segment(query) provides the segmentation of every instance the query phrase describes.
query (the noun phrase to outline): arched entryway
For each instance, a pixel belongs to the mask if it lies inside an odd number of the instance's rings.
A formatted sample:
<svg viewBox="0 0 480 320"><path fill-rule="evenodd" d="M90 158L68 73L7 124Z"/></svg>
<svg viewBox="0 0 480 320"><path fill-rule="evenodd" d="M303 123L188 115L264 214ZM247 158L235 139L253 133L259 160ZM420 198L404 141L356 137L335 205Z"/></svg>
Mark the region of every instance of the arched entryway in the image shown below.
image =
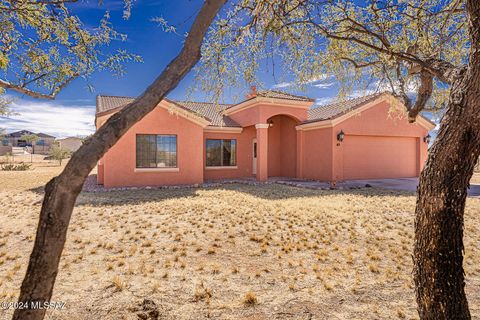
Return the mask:
<svg viewBox="0 0 480 320"><path fill-rule="evenodd" d="M267 123L269 124L268 133L268 177L296 177L297 151L297 138L295 126L299 124L299 121L290 116L284 115L277 115L268 119Z"/></svg>

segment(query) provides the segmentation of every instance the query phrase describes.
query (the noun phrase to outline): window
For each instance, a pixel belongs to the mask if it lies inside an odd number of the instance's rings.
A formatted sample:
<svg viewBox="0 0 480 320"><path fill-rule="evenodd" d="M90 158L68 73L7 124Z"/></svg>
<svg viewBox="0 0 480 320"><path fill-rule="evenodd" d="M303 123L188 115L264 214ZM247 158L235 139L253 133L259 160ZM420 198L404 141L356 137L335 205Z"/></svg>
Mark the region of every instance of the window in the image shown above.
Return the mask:
<svg viewBox="0 0 480 320"><path fill-rule="evenodd" d="M41 140L36 141L36 145L43 146L45 145L45 140L41 139Z"/></svg>
<svg viewBox="0 0 480 320"><path fill-rule="evenodd" d="M177 167L177 139L176 135L162 135L140 134L136 136L136 168L173 168Z"/></svg>
<svg viewBox="0 0 480 320"><path fill-rule="evenodd" d="M217 140L207 139L206 144L206 166L236 166L236 140Z"/></svg>

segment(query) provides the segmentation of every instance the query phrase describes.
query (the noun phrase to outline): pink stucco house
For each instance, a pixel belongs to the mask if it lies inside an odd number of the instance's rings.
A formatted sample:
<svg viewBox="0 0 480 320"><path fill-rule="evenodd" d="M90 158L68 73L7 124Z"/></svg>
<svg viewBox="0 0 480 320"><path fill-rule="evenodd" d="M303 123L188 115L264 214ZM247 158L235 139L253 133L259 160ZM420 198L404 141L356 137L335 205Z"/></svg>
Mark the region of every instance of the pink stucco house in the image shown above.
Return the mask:
<svg viewBox="0 0 480 320"><path fill-rule="evenodd" d="M253 91L245 101L232 105L164 100L150 113L128 131L104 156L98 163L98 183L108 187L195 184L210 180L249 177L264 181L271 177L289 177L327 181L335 181L355 179L415 177L419 175L427 156L428 133L435 125L421 115L414 124L408 123L402 106L390 93L375 94L313 108L313 99L275 91ZM100 127L109 117L133 100L132 98L112 96L97 96L96 128Z"/></svg>

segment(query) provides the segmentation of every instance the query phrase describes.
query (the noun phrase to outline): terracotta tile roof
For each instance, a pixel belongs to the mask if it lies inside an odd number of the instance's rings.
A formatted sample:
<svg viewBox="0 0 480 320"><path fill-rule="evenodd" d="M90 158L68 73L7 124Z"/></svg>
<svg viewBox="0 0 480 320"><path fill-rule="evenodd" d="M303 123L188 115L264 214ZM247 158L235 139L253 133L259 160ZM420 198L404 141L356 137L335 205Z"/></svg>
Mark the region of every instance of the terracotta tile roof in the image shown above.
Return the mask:
<svg viewBox="0 0 480 320"><path fill-rule="evenodd" d="M222 111L231 106L228 104L219 104L202 102L180 101L167 100L178 106L210 121L210 126L222 126L241 127L234 121L226 116L222 115ZM119 109L134 101L134 98L130 97L114 96L109 96L99 95L97 98L97 105L96 110L97 114L110 111L110 110Z"/></svg>
<svg viewBox="0 0 480 320"><path fill-rule="evenodd" d="M326 105L315 107L308 110L308 116L306 122L313 122L332 119L336 118L349 112L377 98L383 94L383 93L376 93L368 95L346 100L341 101Z"/></svg>
<svg viewBox="0 0 480 320"><path fill-rule="evenodd" d="M308 110L307 115L307 120L303 123L307 123L333 119L343 115L372 101L385 93L381 92L346 100L340 101L326 105L315 107ZM204 118L209 121L211 126L241 127L240 125L227 116L223 115L223 111L228 108L235 106L230 104L219 104L203 102L181 101L174 101L168 100L180 107ZM120 109L135 99L130 97L110 96L97 96L97 114L109 111L115 109ZM300 101L313 101L305 97L296 96L277 91L270 90L257 92L257 96Z"/></svg>
<svg viewBox="0 0 480 320"><path fill-rule="evenodd" d="M227 116L224 116L222 113L225 109L231 106L230 104L219 104L202 102L182 101L172 101L175 103L183 107L200 115L210 121L210 126L220 126L237 127L241 126L233 120Z"/></svg>
<svg viewBox="0 0 480 320"><path fill-rule="evenodd" d="M283 99L298 101L303 101L307 102L314 101L314 99L311 99L307 97L295 95L284 92L272 90L263 90L265 91L260 91L256 94L257 96L270 98Z"/></svg>
<svg viewBox="0 0 480 320"><path fill-rule="evenodd" d="M228 117L221 115L222 111L235 105L231 104L218 104L202 102L182 101L170 101L182 107L199 115L210 121L212 126L240 126ZM135 100L131 97L118 96L100 95L97 98L96 114L107 112L114 109L120 109ZM266 90L257 92L257 96L270 98L283 99L298 101L315 101L309 98L290 94L283 92L272 90Z"/></svg>
<svg viewBox="0 0 480 320"><path fill-rule="evenodd" d="M118 96L98 95L97 98L96 109L96 113L100 113L112 110L118 108L123 107L130 103L134 101L134 98L130 97Z"/></svg>

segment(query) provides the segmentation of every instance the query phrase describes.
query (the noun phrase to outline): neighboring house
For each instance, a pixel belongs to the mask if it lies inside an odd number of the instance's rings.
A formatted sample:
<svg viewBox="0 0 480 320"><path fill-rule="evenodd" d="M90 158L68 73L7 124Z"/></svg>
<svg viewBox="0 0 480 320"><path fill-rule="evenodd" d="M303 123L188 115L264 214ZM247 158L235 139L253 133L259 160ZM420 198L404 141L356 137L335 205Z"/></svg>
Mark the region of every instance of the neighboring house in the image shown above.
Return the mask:
<svg viewBox="0 0 480 320"><path fill-rule="evenodd" d="M77 137L66 137L68 138L57 139L56 142L58 143L59 147L63 149L68 150L71 152L74 152L78 150L82 144L83 143L81 138Z"/></svg>
<svg viewBox="0 0 480 320"><path fill-rule="evenodd" d="M15 132L8 134L6 134L2 141L2 145L6 146L19 147L33 147L28 143L20 138L25 135L30 135L34 134L38 136L38 139L33 146L34 153L43 154L48 153L51 147L55 140L55 137L47 134L41 133L35 133L31 131L27 130L23 130Z"/></svg>
<svg viewBox="0 0 480 320"><path fill-rule="evenodd" d="M124 134L98 163L98 183L108 187L195 184L210 180L231 178L254 177L261 182L271 177L286 177L332 181L352 179L417 177L423 167L427 156L426 136L436 125L420 115L414 125L407 122L404 107L389 93L375 94L314 108L312 99L276 91L252 92L245 101L232 105L174 101L165 99L151 112ZM134 99L125 97L97 96L96 128Z"/></svg>

